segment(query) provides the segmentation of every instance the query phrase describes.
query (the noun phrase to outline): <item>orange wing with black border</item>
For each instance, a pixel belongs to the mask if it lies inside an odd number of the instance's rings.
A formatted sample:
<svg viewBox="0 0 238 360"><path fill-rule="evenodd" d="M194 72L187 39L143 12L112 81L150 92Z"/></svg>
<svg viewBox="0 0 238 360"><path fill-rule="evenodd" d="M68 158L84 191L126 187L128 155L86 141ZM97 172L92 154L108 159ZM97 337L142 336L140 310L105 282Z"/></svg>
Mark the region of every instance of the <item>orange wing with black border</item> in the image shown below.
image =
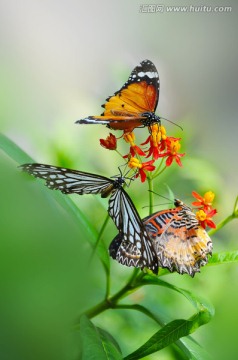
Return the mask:
<svg viewBox="0 0 238 360"><path fill-rule="evenodd" d="M107 98L106 103L102 105L105 109L101 116L92 116L76 121L76 123L83 124L102 124L114 130L123 130L127 132L132 131L136 127L152 125L154 123L159 123L160 119L155 113L159 98L159 85L160 85L158 72L154 64L149 60L144 60L133 70L128 80L119 91L115 92L113 96Z"/></svg>

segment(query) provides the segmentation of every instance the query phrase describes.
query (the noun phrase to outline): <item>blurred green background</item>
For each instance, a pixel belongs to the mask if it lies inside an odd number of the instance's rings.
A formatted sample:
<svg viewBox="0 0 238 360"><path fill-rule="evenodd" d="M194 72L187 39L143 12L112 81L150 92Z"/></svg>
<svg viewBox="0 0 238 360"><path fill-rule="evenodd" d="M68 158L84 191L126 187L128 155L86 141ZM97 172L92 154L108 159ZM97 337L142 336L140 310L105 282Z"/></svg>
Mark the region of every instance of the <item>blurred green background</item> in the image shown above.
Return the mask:
<svg viewBox="0 0 238 360"><path fill-rule="evenodd" d="M166 5L203 6L197 1L163 2L165 12L141 13L139 1L102 2L56 1L12 1L2 0L0 6L0 71L1 81L0 130L38 162L61 165L109 176L117 174L117 166L122 164L120 158L100 147L98 139L107 137L108 130L104 127L74 125L75 120L102 112L100 106L106 97L120 88L127 79L132 69L141 61L147 58L154 62L159 72L161 83L161 91L157 113L183 126L183 133L171 124L164 123L170 136L182 136L182 149L187 155L183 160L183 168L172 166L155 185L155 191L166 193L167 183L178 197L190 203L192 190L202 191L211 190L216 191L217 222L230 214L237 192L237 126L238 54L237 41L238 11L236 2L212 1L211 6L232 6L231 12L167 12ZM92 306L102 299L105 290L105 276L101 264L97 258L88 266L87 260L90 254L86 230L80 228L62 208L52 201L50 191L41 184L18 172L16 163L0 151L1 167L0 174L1 188L0 226L1 232L1 322L0 329L2 342L0 349L0 359L76 359L78 342L72 331L72 325L82 309ZM167 275L164 279L178 286L188 289L209 299L215 305L216 315L212 321L193 335L215 359L237 359L238 301L237 279L238 269L236 264L216 267L205 267L194 279L176 274ZM140 314L113 310L96 317L95 324L111 331L122 347L124 354L131 352L149 338L157 330L156 325ZM131 296L131 300L149 305L150 309L159 313L165 309L172 318L188 318L193 312L186 300L166 289L148 287ZM77 205L95 224L95 228L99 229L106 215L107 202L91 196L80 197L72 196ZM214 236L214 252L237 249L237 223L234 222ZM142 207L148 204L147 186L134 181L129 191L141 215L146 217L148 209ZM111 261L113 290L118 289L132 271ZM116 233L114 225L110 222L103 240L108 245ZM174 359L169 349L160 352L160 359ZM146 131L135 130L140 142L145 141ZM158 359L157 353L147 359ZM123 155L128 150L124 146Z"/></svg>

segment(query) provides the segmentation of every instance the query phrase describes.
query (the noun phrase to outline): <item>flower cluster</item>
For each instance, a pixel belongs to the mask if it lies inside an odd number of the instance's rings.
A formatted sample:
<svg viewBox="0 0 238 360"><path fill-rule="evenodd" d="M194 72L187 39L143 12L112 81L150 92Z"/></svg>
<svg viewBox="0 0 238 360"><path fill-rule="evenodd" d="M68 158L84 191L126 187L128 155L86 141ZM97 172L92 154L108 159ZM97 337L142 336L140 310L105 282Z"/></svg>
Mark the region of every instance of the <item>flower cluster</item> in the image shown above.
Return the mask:
<svg viewBox="0 0 238 360"><path fill-rule="evenodd" d="M215 195L212 191L205 192L204 196L202 196L193 190L192 195L197 200L193 202L192 205L198 208L198 211L196 212L196 216L202 227L205 229L206 227L207 226L211 228L216 228L216 226L212 219L213 216L216 215L217 211L216 209L212 208L212 205Z"/></svg>
<svg viewBox="0 0 238 360"><path fill-rule="evenodd" d="M119 139L122 139L129 144L129 151L126 155L122 156L127 162L128 168L135 170L135 178L139 178L141 182L145 182L148 177L152 179L156 177L167 168L171 166L173 162L182 167L181 159L186 153L180 153L181 144L180 142L181 138L172 137L167 135L165 127L159 123L155 123L148 127L149 135L145 141L138 146L136 142L135 132L126 132L125 130L121 137L117 138L111 132L106 139L100 139L100 145L109 150L114 150L118 152L117 147L117 143ZM218 211L212 207L212 204L215 196L212 191L208 191L202 196L197 193L193 190L192 194L196 200L191 204L197 208L196 216L199 222L204 229L207 227L215 228L216 226L212 219L212 218ZM160 160L157 169L155 163ZM143 157L149 160L145 161L142 160ZM161 168L162 164L165 167Z"/></svg>
<svg viewBox="0 0 238 360"><path fill-rule="evenodd" d="M128 166L133 169L137 171L136 177L140 177L142 183L145 181L148 175L147 172L152 172L157 168L153 163L161 158L161 163L165 159L165 168L170 166L174 161L180 166L182 166L181 159L186 153L179 153L181 146L180 142L181 138L171 137L167 136L165 127L160 124L156 123L148 127L150 135L140 146L136 145L136 138L134 132L124 132L123 136L118 139L111 133L106 139L100 139L100 145L109 150L117 150L117 141L122 138L130 145L129 153L123 156L123 158L128 160ZM147 158L151 157L151 160L144 162L142 161L141 157ZM142 150L141 146L145 147Z"/></svg>

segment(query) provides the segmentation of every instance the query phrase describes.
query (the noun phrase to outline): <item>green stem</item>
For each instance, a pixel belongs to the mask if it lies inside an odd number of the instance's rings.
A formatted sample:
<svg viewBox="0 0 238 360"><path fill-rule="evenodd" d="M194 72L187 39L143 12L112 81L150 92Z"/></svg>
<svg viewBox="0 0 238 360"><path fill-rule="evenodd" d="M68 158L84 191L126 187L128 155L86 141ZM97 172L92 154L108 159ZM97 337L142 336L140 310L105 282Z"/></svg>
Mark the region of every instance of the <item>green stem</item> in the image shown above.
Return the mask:
<svg viewBox="0 0 238 360"><path fill-rule="evenodd" d="M235 214L235 217L238 217L238 196L237 196L235 201L233 210L233 214Z"/></svg>
<svg viewBox="0 0 238 360"><path fill-rule="evenodd" d="M109 217L108 213L101 228L98 234L98 236L94 247L92 253L90 260L91 263L93 257L94 257L96 249L98 245L100 240L101 240L102 235L105 229L110 217Z"/></svg>
<svg viewBox="0 0 238 360"><path fill-rule="evenodd" d="M114 307L117 309L124 309L135 310L140 312L151 318L153 320L158 324L161 326L163 326L165 325L164 321L160 320L158 316L154 314L149 310L143 306L138 304L125 304L121 305L119 304Z"/></svg>
<svg viewBox="0 0 238 360"><path fill-rule="evenodd" d="M127 162L127 159L124 158L123 157L123 156L117 149L115 150L118 155L122 158L123 158L123 160L126 162Z"/></svg>
<svg viewBox="0 0 238 360"><path fill-rule="evenodd" d="M222 228L228 223L231 221L236 218L235 214L233 213L230 215L218 224L217 224L215 229L213 229L208 232L209 236L213 235Z"/></svg>
<svg viewBox="0 0 238 360"><path fill-rule="evenodd" d="M153 176L152 179L156 178L157 177L163 173L167 167L165 166L160 172L156 172Z"/></svg>
<svg viewBox="0 0 238 360"><path fill-rule="evenodd" d="M153 178L158 176L163 163L164 162L164 158L162 158L161 161L156 170L154 173ZM165 167L166 169L166 166Z"/></svg>
<svg viewBox="0 0 238 360"><path fill-rule="evenodd" d="M231 221L238 217L238 210L237 206L238 204L238 195L237 197L234 204L233 213L226 218L218 224L217 224L216 228L209 231L208 233L210 236L214 234L222 228Z"/></svg>
<svg viewBox="0 0 238 360"><path fill-rule="evenodd" d="M87 311L86 311L85 315L89 318L92 318L104 311L111 308L115 308L118 301L136 290L140 285L140 281L141 279L144 275L145 274L141 272L138 276L139 269L134 269L133 273L131 277L125 286L114 295L110 297L105 298L103 301Z"/></svg>
<svg viewBox="0 0 238 360"><path fill-rule="evenodd" d="M153 183L153 179L149 177L146 179L148 180L149 194L149 214L151 215L153 213L154 201Z"/></svg>

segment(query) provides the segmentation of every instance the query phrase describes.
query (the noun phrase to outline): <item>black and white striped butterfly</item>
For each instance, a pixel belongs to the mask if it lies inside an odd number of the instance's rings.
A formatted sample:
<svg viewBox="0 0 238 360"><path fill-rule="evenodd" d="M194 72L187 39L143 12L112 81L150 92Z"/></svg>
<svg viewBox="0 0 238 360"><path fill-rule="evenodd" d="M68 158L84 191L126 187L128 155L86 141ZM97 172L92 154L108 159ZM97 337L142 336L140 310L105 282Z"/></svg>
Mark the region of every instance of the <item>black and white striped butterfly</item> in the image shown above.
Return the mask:
<svg viewBox="0 0 238 360"><path fill-rule="evenodd" d="M147 267L157 274L158 270L158 259L152 243L146 231L142 221L135 207L130 198L123 188L126 179L121 175L110 178L90 173L54 166L34 163L36 164L25 164L21 166L21 169L36 177L46 180L46 185L51 189L59 190L65 194L70 194L75 193L80 195L87 194L101 194L101 197L106 197L110 195L108 212L118 229L121 241L117 248L112 254L110 250L110 255L123 265L141 268Z"/></svg>

